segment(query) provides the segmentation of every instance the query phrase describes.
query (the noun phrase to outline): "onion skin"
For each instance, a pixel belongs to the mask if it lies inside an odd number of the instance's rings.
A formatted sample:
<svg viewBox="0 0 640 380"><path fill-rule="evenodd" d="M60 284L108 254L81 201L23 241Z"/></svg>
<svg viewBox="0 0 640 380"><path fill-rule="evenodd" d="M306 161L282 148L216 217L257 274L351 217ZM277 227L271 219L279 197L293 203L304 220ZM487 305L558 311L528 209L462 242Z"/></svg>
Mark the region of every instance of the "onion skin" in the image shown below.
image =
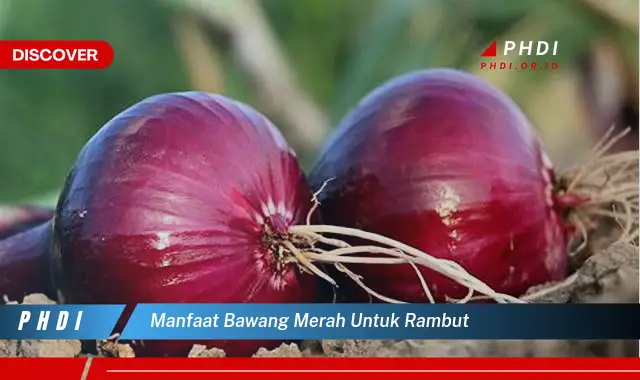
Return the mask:
<svg viewBox="0 0 640 380"><path fill-rule="evenodd" d="M250 107L224 97L200 92L187 92L157 95L137 103L109 121L83 148L69 176L58 204L54 233L54 276L66 303L125 303L129 311L137 303L307 303L316 300L317 282L314 277L301 273L295 264L287 264L281 269L276 268L277 261L268 245L283 237L289 225L303 222L310 207L311 193L294 154L278 131L266 118ZM134 347L137 356L186 356L193 344L204 344L225 350L227 356L250 356L260 347L272 348L282 343L275 341L147 341ZM268 223L274 233L264 233Z"/></svg>
<svg viewBox="0 0 640 380"><path fill-rule="evenodd" d="M49 267L49 260L52 241L52 221L48 221L37 226L20 232L0 241L0 296L11 301L21 302L26 295L36 293L42 293L55 300L55 292L51 282Z"/></svg>
<svg viewBox="0 0 640 380"><path fill-rule="evenodd" d="M344 120L325 146L310 177L311 188L318 189L328 178L334 178L319 196L321 213L324 223L357 228L381 234L411 245L436 257L454 260L498 292L520 296L531 286L565 278L567 268L567 232L554 204L554 180L553 169L537 137L523 113L509 98L488 84L468 74L448 69L434 69L410 73L391 80L368 94ZM351 270L362 276L365 284L383 295L409 302L426 302L427 298L413 269L408 265L367 265L350 265ZM424 268L423 273L437 302L450 298L460 299L467 295L468 289ZM346 300L365 301L369 298L348 280L340 287Z"/></svg>
<svg viewBox="0 0 640 380"><path fill-rule="evenodd" d="M26 205L27 206L0 205L0 240L39 225L51 219L54 214L54 210L42 207Z"/></svg>

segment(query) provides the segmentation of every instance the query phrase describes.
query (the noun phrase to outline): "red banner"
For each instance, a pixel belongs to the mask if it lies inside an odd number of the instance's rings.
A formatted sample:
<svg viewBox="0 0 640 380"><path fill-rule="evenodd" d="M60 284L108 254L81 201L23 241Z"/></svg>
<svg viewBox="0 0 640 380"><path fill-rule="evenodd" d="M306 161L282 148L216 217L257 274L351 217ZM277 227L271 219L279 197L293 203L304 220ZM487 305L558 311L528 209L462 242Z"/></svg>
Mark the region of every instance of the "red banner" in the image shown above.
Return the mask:
<svg viewBox="0 0 640 380"><path fill-rule="evenodd" d="M90 359L0 359L2 378L45 378L49 380L65 379L112 380L178 379L182 380L255 378L258 374L261 379L298 379L302 377L306 380L327 379L371 380L372 376L402 375L403 379L475 379L479 376L492 380L509 379L565 379L569 376L581 379L640 379L640 359L576 359L558 358L540 359L426 358L315 358L297 359L275 358L227 359L203 359L199 358L177 359L112 359L104 358Z"/></svg>
<svg viewBox="0 0 640 380"><path fill-rule="evenodd" d="M96 40L68 40L64 41L48 40L19 40L15 41L3 40L0 44L0 69L104 69L111 65L114 58L114 50L108 42Z"/></svg>

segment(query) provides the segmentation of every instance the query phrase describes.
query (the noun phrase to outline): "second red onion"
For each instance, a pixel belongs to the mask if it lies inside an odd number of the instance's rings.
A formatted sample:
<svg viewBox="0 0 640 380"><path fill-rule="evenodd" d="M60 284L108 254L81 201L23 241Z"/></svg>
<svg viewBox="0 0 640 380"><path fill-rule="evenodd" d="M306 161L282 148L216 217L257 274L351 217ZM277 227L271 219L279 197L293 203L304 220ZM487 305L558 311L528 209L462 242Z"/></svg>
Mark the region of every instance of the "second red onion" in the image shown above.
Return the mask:
<svg viewBox="0 0 640 380"><path fill-rule="evenodd" d="M319 195L322 217L328 223L366 230L390 237L442 259L453 260L496 291L518 296L534 285L563 279L567 271L567 233L554 198L556 184L552 166L526 117L508 97L486 83L467 74L453 70L441 69L410 73L387 82L365 97L343 121L323 150L310 178L313 188L320 188L326 180L332 179ZM363 278L363 282L380 294L406 302L424 302L428 299L414 269L408 264L386 265L356 264L348 267ZM436 301L464 298L469 292L466 287L423 267L422 273ZM348 279L342 286L349 300L367 301L368 295Z"/></svg>

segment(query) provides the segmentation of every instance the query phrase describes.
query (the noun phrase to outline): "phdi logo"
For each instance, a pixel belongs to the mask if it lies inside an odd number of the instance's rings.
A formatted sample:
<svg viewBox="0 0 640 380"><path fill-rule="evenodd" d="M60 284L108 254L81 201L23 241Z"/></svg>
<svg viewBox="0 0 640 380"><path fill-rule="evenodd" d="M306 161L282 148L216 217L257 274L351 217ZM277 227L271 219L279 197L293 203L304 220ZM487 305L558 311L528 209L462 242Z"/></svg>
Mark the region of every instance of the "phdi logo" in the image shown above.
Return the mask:
<svg viewBox="0 0 640 380"><path fill-rule="evenodd" d="M542 70L557 70L559 66L557 62L546 59L527 60L523 59L513 60L509 60L506 58L515 57L516 53L519 57L526 56L545 57L556 56L558 49L558 41L504 41L504 45L502 51L503 60L497 60L498 45L498 41L493 41L491 45L480 55L487 58L480 62L480 70L527 70L531 71ZM494 60L489 58L494 56Z"/></svg>

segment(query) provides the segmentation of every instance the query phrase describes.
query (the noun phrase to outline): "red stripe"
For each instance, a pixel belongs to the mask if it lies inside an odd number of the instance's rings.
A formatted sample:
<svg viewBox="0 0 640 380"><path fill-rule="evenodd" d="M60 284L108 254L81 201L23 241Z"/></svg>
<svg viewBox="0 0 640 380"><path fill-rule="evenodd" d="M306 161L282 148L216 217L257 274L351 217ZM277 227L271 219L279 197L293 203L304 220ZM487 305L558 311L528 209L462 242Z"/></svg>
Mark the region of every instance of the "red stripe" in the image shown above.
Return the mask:
<svg viewBox="0 0 640 380"><path fill-rule="evenodd" d="M492 370L503 369L520 370L524 369L581 370L602 370L621 369L640 370L640 359L604 359L550 358L546 359L528 358L354 358L265 358L239 359L231 358L223 359L156 359L138 358L134 360L128 359L96 359L92 365L107 365L112 369L259 369L267 370L282 369L322 369L345 370L387 369L422 370Z"/></svg>
<svg viewBox="0 0 640 380"><path fill-rule="evenodd" d="M536 379L552 380L559 379L567 380L568 375L582 380L607 378L620 379L640 379L640 359L601 359L551 358L547 359L497 358L309 358L197 359L193 358L181 359L119 359L99 358L92 360L88 380L147 380L178 379L182 380L211 379L247 379L256 380L256 375L261 379L331 380L346 378L353 380L371 380L373 376L402 376L402 379L471 379L486 378L491 380ZM38 359L1 359L2 378L44 378L48 380L66 379L80 379L87 359Z"/></svg>

